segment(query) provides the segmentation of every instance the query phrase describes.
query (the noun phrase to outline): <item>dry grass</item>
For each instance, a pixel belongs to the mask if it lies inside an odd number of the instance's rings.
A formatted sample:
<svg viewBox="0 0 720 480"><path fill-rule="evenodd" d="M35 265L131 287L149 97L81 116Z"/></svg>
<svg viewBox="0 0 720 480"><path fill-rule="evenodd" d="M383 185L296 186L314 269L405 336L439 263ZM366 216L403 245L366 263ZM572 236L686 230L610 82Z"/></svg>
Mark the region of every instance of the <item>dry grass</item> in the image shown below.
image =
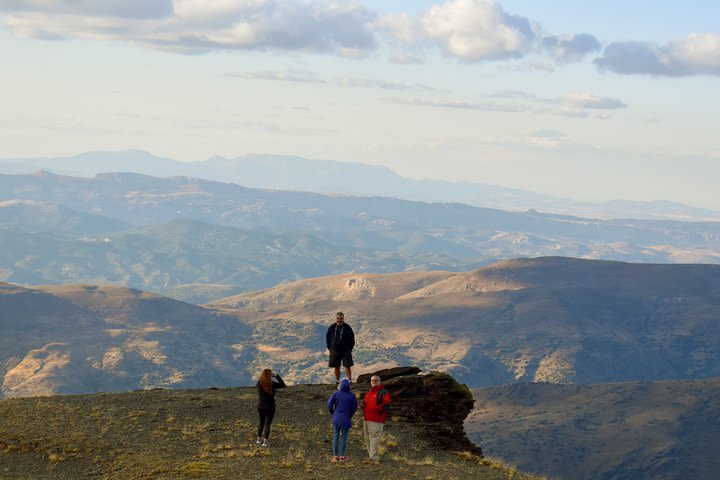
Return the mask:
<svg viewBox="0 0 720 480"><path fill-rule="evenodd" d="M532 479L519 473L508 474L501 466L494 468L477 461L464 461L454 454L430 449L409 425L391 422L386 427L380 447L387 453L378 465L362 463L367 457L361 428L352 428L348 441L348 463L330 463L332 430L327 412L321 417L317 414L332 390L326 386L304 386L288 389L278 400L278 413L271 432L271 448L255 445L256 399L245 394L249 389L154 391L96 395L1 400L0 407L0 480L10 477L14 480L100 478L111 480L135 478L153 479L224 478L331 479L340 476L352 476L353 480L373 480L386 477L455 480L482 478L489 480Z"/></svg>

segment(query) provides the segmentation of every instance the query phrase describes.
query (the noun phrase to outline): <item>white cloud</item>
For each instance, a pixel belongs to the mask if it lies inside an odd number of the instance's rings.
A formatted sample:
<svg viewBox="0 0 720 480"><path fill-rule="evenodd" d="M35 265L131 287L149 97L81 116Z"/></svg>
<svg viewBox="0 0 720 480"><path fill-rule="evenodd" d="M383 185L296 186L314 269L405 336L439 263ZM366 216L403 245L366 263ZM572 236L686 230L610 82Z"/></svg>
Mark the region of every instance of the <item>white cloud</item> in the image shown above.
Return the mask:
<svg viewBox="0 0 720 480"><path fill-rule="evenodd" d="M361 78L339 78L336 82L339 86L348 87L377 88L387 90L407 90L415 87L405 84L379 81L377 80Z"/></svg>
<svg viewBox="0 0 720 480"><path fill-rule="evenodd" d="M420 26L417 21L406 14L402 13L400 14L389 14L381 16L374 24L374 29L379 32L388 34L393 38L398 40L405 44L410 45L417 43L423 37L423 33Z"/></svg>
<svg viewBox="0 0 720 480"><path fill-rule="evenodd" d="M173 15L173 0L40 0L3 0L0 4L0 12L41 12L49 14L76 14L86 16L106 16L136 18L158 18Z"/></svg>
<svg viewBox="0 0 720 480"><path fill-rule="evenodd" d="M645 74L663 76L720 75L720 34L711 33L705 34L694 33L683 39L670 42L664 45L634 41L614 42L606 47L601 57L597 58L594 62L601 70L606 70L621 74Z"/></svg>
<svg viewBox="0 0 720 480"><path fill-rule="evenodd" d="M365 58L367 56L367 52L363 49L359 48L354 48L342 47L338 49L338 54L343 57L349 59L356 60Z"/></svg>
<svg viewBox="0 0 720 480"><path fill-rule="evenodd" d="M542 39L542 45L544 49L560 63L577 62L581 61L585 56L593 52L601 49L601 43L593 36L586 33L574 34L554 36L547 36Z"/></svg>
<svg viewBox="0 0 720 480"><path fill-rule="evenodd" d="M266 80L299 83L309 83L328 84L333 83L340 87L372 88L376 89L402 91L403 90L416 90L429 91L434 89L427 86L419 84L410 84L390 82L367 78L342 77L331 80L327 80L320 78L315 72L300 70L288 70L286 71L242 71L225 74L226 77L256 80Z"/></svg>
<svg viewBox="0 0 720 480"><path fill-rule="evenodd" d="M175 0L170 9L171 16L158 15L167 10L168 1L132 0L99 2L87 0L13 0L12 5L0 7L0 11L13 12L5 16L4 23L17 34L26 37L57 38L81 38L110 41L127 41L151 47L187 53L198 53L213 50L254 49L272 49L335 53L349 58L359 58L376 46L374 34L370 29L376 15L362 7L342 2L290 2L278 0L220 0L213 2L194 0Z"/></svg>
<svg viewBox="0 0 720 480"><path fill-rule="evenodd" d="M414 98L392 98L393 103L423 107L516 113L531 113L541 115L569 116L579 118L591 118L590 112L594 110L601 110L594 114L592 118L603 119L608 118L608 113L602 111L622 109L628 107L620 99L613 97L605 97L597 96L587 93L573 93L557 98L547 98L539 97L531 93L517 90L507 90L483 95L488 101L468 101L452 99ZM549 140L557 141L556 132L547 130L537 132L534 136L544 138L545 143ZM507 101L499 102L491 99L504 99Z"/></svg>
<svg viewBox="0 0 720 480"><path fill-rule="evenodd" d="M396 53L389 58L392 63L403 65L420 64L424 63L423 59L416 56L403 53Z"/></svg>
<svg viewBox="0 0 720 480"><path fill-rule="evenodd" d="M264 80L283 81L301 83L327 83L326 81L319 78L312 72L289 70L291 71L269 71L247 72L240 72L228 74L227 76L239 78Z"/></svg>
<svg viewBox="0 0 720 480"><path fill-rule="evenodd" d="M504 112L524 112L529 111L527 107L520 105L505 104L494 102L472 102L448 99L401 98L394 98L392 101L399 104L411 105L424 107L441 108L468 110L491 111Z"/></svg>
<svg viewBox="0 0 720 480"><path fill-rule="evenodd" d="M539 138L553 139L557 140L565 137L565 134L559 131L548 129L535 130L537 131L530 132L528 136Z"/></svg>
<svg viewBox="0 0 720 480"><path fill-rule="evenodd" d="M422 58L427 49L438 47L452 57L471 62L523 57L531 51L547 51L559 62L577 61L596 46L597 41L590 34L546 36L541 43L540 27L524 17L509 14L494 0L444 0L416 18L406 13L385 14L381 16L355 3L336 0L13 0L0 0L0 21L17 35L25 38L78 39L131 43L155 49L194 54L218 50L277 50L330 53L349 59L364 59L384 41L394 53L389 60L397 64L423 63ZM552 62L534 64L532 68L552 70Z"/></svg>
<svg viewBox="0 0 720 480"><path fill-rule="evenodd" d="M588 93L571 93L562 98L562 102L566 107L579 110L592 109L622 109L628 106L618 98L614 97L604 97L598 96Z"/></svg>
<svg viewBox="0 0 720 480"><path fill-rule="evenodd" d="M507 14L501 6L492 0L447 0L444 4L433 6L420 20L426 35L433 39L450 55L468 61L478 61L523 56L531 49L536 36L527 18Z"/></svg>

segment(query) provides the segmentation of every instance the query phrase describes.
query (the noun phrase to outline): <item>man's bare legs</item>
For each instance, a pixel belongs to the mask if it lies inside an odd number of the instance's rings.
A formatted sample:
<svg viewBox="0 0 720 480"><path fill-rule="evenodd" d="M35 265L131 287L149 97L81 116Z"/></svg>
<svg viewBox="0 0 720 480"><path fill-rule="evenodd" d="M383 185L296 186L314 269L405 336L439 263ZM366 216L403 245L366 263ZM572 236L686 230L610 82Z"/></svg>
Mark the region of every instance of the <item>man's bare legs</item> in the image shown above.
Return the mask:
<svg viewBox="0 0 720 480"><path fill-rule="evenodd" d="M340 367L335 367L334 372L336 380L339 384L340 378L340 374L341 370ZM345 367L345 371L347 379L351 381L352 381L352 378L351 367Z"/></svg>

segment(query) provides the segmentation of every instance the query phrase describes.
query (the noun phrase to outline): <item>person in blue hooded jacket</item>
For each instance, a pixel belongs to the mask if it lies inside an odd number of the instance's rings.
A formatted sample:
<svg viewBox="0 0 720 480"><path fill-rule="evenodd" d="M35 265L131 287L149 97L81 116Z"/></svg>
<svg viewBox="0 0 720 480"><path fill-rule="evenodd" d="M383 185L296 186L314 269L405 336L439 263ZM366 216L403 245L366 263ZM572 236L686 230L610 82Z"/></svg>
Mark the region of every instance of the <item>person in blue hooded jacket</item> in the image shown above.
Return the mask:
<svg viewBox="0 0 720 480"><path fill-rule="evenodd" d="M346 450L348 432L352 425L352 418L358 407L356 396L350 390L350 383L347 379L343 379L340 383L337 391L332 394L327 403L329 413L332 415L332 423L334 431L333 440L333 462L341 461L342 462L347 461Z"/></svg>

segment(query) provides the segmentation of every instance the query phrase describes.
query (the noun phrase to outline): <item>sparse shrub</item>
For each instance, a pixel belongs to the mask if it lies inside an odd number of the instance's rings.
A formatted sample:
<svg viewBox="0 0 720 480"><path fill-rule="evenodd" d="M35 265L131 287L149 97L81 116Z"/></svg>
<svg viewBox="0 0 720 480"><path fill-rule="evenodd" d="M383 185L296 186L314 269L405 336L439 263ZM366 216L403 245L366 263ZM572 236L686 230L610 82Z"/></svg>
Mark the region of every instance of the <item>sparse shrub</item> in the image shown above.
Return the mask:
<svg viewBox="0 0 720 480"><path fill-rule="evenodd" d="M65 461L64 457L56 453L52 453L48 456L48 460L52 463L60 463Z"/></svg>
<svg viewBox="0 0 720 480"><path fill-rule="evenodd" d="M300 461L304 460L305 456L304 452L302 449L298 449L298 450L295 455L296 460Z"/></svg>
<svg viewBox="0 0 720 480"><path fill-rule="evenodd" d="M385 447L387 449L393 448L397 447L397 440L395 436L392 435L382 436L380 443L381 447Z"/></svg>
<svg viewBox="0 0 720 480"><path fill-rule="evenodd" d="M212 472L212 464L205 462L192 462L187 464L180 467L179 472L183 475L192 478L199 478L210 475Z"/></svg>
<svg viewBox="0 0 720 480"><path fill-rule="evenodd" d="M294 466L295 464L294 457L291 451L280 461L279 465L280 467L285 468L290 468Z"/></svg>
<svg viewBox="0 0 720 480"><path fill-rule="evenodd" d="M266 448L262 449L258 448L251 448L253 449L243 452L243 457L248 458L258 457L263 456L268 456L270 455L270 451Z"/></svg>
<svg viewBox="0 0 720 480"><path fill-rule="evenodd" d="M466 461L470 461L474 460L475 456L471 452L467 451L462 451L460 452L455 452L459 459Z"/></svg>

